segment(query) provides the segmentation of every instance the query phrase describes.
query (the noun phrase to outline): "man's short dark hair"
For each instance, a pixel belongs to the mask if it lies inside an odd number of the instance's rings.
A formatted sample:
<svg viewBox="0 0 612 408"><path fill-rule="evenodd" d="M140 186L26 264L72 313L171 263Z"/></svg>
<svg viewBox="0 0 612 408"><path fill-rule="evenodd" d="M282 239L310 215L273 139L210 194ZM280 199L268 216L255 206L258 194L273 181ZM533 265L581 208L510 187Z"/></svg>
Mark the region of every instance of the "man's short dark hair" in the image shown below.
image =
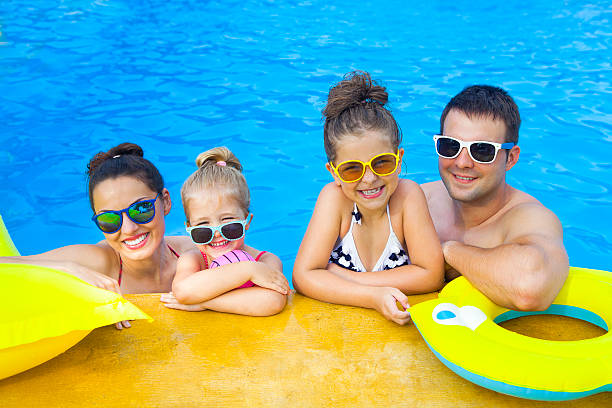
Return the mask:
<svg viewBox="0 0 612 408"><path fill-rule="evenodd" d="M473 85L465 88L448 102L440 118L440 135L444 132L444 123L448 113L452 110L460 111L469 117L490 117L494 120L501 119L505 124L507 128L505 142L511 142L518 143L518 135L521 122L519 111L517 106L512 97L504 90L498 87L486 85Z"/></svg>

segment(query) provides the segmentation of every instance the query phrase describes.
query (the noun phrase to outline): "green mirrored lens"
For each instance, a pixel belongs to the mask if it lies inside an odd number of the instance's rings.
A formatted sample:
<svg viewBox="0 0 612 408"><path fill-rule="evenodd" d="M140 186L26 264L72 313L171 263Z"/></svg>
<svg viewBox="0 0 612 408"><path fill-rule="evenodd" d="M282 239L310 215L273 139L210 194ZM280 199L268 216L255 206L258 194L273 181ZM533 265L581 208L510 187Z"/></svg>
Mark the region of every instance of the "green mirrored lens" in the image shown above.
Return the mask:
<svg viewBox="0 0 612 408"><path fill-rule="evenodd" d="M118 230L120 226L121 220L121 215L116 213L111 212L107 212L99 215L96 219L96 221L100 229L104 232L113 232Z"/></svg>
<svg viewBox="0 0 612 408"><path fill-rule="evenodd" d="M154 214L154 204L151 202L147 202L143 201L132 204L128 209L128 215L134 222L139 223L147 223L153 218Z"/></svg>

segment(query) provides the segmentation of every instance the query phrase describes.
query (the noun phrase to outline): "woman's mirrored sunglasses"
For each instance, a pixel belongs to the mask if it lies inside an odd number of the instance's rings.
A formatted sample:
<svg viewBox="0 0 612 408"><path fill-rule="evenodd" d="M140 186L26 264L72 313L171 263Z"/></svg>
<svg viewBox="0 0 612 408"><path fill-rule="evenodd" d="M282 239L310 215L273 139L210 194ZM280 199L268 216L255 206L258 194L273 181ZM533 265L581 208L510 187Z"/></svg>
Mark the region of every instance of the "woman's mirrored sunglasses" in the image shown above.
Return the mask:
<svg viewBox="0 0 612 408"><path fill-rule="evenodd" d="M154 199L137 201L126 208L118 211L110 210L93 216L92 219L101 231L107 234L115 233L121 229L123 217L122 218L122 213L126 213L129 219L135 223L140 224L145 224L150 222L155 216L155 202L159 195L159 193Z"/></svg>
<svg viewBox="0 0 612 408"><path fill-rule="evenodd" d="M243 220L233 221L216 226L204 226L200 225L191 227L186 227L186 230L194 243L202 245L210 243L213 240L215 232L218 231L223 238L230 241L234 241L242 238L245 233L245 226L248 219L248 214L247 218Z"/></svg>
<svg viewBox="0 0 612 408"><path fill-rule="evenodd" d="M503 144L485 141L473 141L469 142L460 140L449 136L439 135L434 135L434 140L437 153L440 157L450 159L456 158L464 147L466 148L473 161L480 163L490 163L494 161L499 150L504 149L510 149L516 144L512 142L503 143Z"/></svg>
<svg viewBox="0 0 612 408"><path fill-rule="evenodd" d="M330 162L332 168L336 174L343 182L350 183L359 181L364 176L366 167L370 167L371 171L378 176L386 176L393 173L397 168L399 161L399 149L397 153L385 153L374 156L367 162L363 162L359 160L349 160L342 162L336 167Z"/></svg>

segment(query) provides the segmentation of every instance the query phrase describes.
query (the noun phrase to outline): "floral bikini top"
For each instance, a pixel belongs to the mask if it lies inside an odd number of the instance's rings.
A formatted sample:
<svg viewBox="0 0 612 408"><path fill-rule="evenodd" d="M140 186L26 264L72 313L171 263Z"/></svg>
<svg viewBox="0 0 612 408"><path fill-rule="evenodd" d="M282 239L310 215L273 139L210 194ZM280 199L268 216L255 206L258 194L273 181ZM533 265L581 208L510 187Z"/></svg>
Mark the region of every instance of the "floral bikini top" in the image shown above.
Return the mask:
<svg viewBox="0 0 612 408"><path fill-rule="evenodd" d="M331 253L329 261L334 263L344 268L357 272L367 272L359 256L352 232L354 224L361 224L361 215L355 203L352 214L351 223L348 233L342 239L338 238L335 246ZM388 204L387 206L387 213L389 224L390 233L385 247L381 255L373 267L372 271L380 271L410 264L410 259L393 230L390 218Z"/></svg>

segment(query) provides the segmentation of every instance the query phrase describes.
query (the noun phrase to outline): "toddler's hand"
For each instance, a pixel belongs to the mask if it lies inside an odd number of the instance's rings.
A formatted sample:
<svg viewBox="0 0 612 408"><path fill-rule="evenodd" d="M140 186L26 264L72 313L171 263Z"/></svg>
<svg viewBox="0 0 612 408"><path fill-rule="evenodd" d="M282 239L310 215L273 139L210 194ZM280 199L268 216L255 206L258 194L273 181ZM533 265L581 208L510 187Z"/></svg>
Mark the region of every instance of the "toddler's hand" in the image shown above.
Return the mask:
<svg viewBox="0 0 612 408"><path fill-rule="evenodd" d="M188 305L179 303L177 299L174 296L172 292L168 293L164 293L160 295L160 301L163 302L165 307L178 310L189 311L195 312L198 311L202 311L206 310L203 303L193 304Z"/></svg>
<svg viewBox="0 0 612 408"><path fill-rule="evenodd" d="M290 288L287 280L281 272L276 270L261 262L253 262L253 271L250 279L255 285L277 291L278 292L284 295L288 295L290 292Z"/></svg>
<svg viewBox="0 0 612 408"><path fill-rule="evenodd" d="M408 299L406 295L402 293L399 289L390 287L377 287L376 302L376 310L389 320L390 320L401 325L408 323L411 319L410 314L407 309L409 308ZM405 310L399 310L397 303L399 303Z"/></svg>

